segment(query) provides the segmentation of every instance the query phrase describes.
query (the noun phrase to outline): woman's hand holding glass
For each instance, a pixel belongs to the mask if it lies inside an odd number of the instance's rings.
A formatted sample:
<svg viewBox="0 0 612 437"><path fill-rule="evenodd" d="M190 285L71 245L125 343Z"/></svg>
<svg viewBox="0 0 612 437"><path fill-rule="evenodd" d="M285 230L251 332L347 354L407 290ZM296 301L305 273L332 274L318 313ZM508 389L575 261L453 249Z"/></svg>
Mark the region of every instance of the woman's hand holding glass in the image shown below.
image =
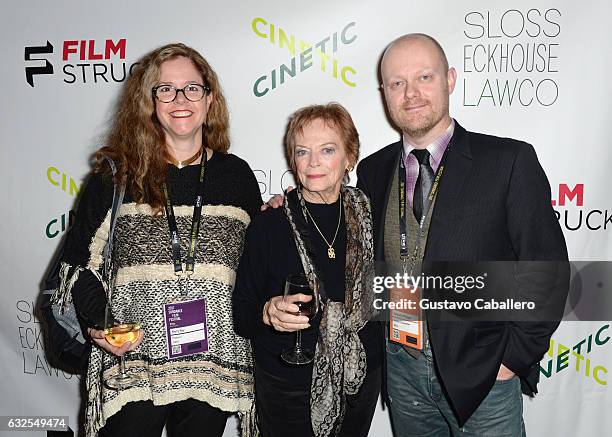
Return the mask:
<svg viewBox="0 0 612 437"><path fill-rule="evenodd" d="M144 338L144 332L141 328L138 332L138 336L136 340L132 342L127 342L119 347L113 345L107 341L104 331L92 328L88 328L88 333L93 343L108 353L112 354L119 357L136 349L142 342Z"/></svg>
<svg viewBox="0 0 612 437"><path fill-rule="evenodd" d="M120 364L119 372L107 377L104 381L105 385L111 389L117 390L129 388L135 385L139 380L143 379L143 375L128 374L125 359L125 354L139 345L143 337L138 321L129 318L116 319L113 315L110 302L108 302L105 311L105 328L103 332L104 337L108 345L116 350L104 348L107 352L119 356Z"/></svg>
<svg viewBox="0 0 612 437"><path fill-rule="evenodd" d="M282 332L293 332L310 328L309 317L303 315L299 315L300 309L295 302L310 302L313 298L313 296L299 293L291 296L290 301L283 296L276 296L267 301L263 309L263 320L265 324L271 326L276 330Z"/></svg>

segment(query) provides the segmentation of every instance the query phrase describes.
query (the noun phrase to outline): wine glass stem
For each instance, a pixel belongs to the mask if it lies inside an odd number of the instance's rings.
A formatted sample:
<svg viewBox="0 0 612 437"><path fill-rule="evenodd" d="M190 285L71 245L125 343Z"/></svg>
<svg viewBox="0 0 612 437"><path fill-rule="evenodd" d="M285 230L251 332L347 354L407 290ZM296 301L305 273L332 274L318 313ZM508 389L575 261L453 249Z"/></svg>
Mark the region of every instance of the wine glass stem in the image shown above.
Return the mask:
<svg viewBox="0 0 612 437"><path fill-rule="evenodd" d="M120 356L120 373L121 375L125 375L126 374L125 359L125 354L124 354Z"/></svg>
<svg viewBox="0 0 612 437"><path fill-rule="evenodd" d="M299 331L296 331L296 335L295 348L296 352L301 352L301 330L297 330Z"/></svg>

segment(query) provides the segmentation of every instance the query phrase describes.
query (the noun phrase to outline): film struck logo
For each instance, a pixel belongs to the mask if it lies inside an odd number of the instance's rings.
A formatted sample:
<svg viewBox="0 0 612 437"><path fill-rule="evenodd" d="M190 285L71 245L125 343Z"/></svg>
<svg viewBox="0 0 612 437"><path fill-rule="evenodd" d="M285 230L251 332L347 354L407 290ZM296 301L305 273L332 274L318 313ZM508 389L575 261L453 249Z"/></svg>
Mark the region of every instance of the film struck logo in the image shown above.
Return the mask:
<svg viewBox="0 0 612 437"><path fill-rule="evenodd" d="M591 231L606 231L612 229L612 211L604 207L595 208L585 206L585 196L587 186L582 183L572 185L561 183L558 186L558 193L557 198L551 200L552 206L555 207L555 214L562 228L569 231L577 231L585 228Z"/></svg>
<svg viewBox="0 0 612 437"><path fill-rule="evenodd" d="M60 67L62 79L65 84L99 84L123 82L131 72L135 64L126 63L126 52L127 42L126 38L97 40L92 39L84 40L65 40L61 42L61 59L55 59L53 64L50 60L54 53L54 45L48 41L46 45L32 46L25 47L24 53L26 82L34 88L36 75L54 75L55 71L54 65Z"/></svg>
<svg viewBox="0 0 612 437"><path fill-rule="evenodd" d="M271 71L260 76L254 81L252 90L255 97L263 97L273 90L285 84L290 79L310 69L316 69L326 76L331 77L348 87L357 87L356 78L357 73L356 69L349 65L340 62L336 54L341 47L354 43L358 36L354 33L356 22L350 22L338 31L326 36L314 44L298 38L293 34L261 17L255 17L251 23L251 29L258 38L265 39L271 44L281 49L286 49L292 57L286 62Z"/></svg>
<svg viewBox="0 0 612 437"><path fill-rule="evenodd" d="M41 59L37 57L40 55L51 54L53 53L53 46L48 40L45 46L27 46L24 50L24 59L26 63L25 72L27 83L32 87L34 87L34 75L49 75L54 73L53 65L45 58ZM44 60L44 66L39 64ZM33 56L37 56L34 59Z"/></svg>

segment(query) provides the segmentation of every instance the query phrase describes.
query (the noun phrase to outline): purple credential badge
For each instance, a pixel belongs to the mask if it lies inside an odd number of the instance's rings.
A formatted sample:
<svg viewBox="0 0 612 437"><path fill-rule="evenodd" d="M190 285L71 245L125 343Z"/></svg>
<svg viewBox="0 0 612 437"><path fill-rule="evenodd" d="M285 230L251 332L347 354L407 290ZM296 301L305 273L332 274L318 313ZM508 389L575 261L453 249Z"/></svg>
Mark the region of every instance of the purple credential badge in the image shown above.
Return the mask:
<svg viewBox="0 0 612 437"><path fill-rule="evenodd" d="M206 316L206 304L205 299L195 299L197 300L166 304L164 306L164 313L166 328L166 334L168 346L168 358L172 359L175 358L205 352L209 350Z"/></svg>

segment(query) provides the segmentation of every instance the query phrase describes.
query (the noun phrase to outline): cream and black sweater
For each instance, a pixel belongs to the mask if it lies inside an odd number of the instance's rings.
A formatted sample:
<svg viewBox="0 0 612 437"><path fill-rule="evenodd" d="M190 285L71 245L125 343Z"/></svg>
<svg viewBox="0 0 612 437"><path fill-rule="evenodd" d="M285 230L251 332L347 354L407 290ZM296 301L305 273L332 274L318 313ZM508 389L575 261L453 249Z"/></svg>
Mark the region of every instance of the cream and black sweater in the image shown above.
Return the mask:
<svg viewBox="0 0 612 437"><path fill-rule="evenodd" d="M128 192L119 211L115 230L113 254L113 289L112 307L115 317L139 320L145 335L143 343L127 357L131 371L146 374L146 378L135 387L119 391L108 390L100 382L100 374L117 372L119 359L93 347L88 370L87 434L92 437L106 420L130 401L151 400L157 406L191 398L199 400L226 411L249 412L253 398L252 361L248 341L236 335L233 328L231 300L237 268L242 252L246 228L262 203L257 181L247 163L234 155L214 153L207 166L201 224L197 247L195 269L183 298L173 268L168 222L165 215L154 215L150 205L135 203ZM108 237L113 188L110 176L96 174L92 176L85 189L79 204L75 223L68 236L64 258L61 292L66 300L72 298L81 321L86 326L100 326L103 321L106 296L100 278L103 248ZM171 360L167 358L167 342L164 329L163 305L168 302L206 298L209 352ZM167 181L180 235L183 260L186 254L196 194L199 164L179 169L169 164Z"/></svg>

